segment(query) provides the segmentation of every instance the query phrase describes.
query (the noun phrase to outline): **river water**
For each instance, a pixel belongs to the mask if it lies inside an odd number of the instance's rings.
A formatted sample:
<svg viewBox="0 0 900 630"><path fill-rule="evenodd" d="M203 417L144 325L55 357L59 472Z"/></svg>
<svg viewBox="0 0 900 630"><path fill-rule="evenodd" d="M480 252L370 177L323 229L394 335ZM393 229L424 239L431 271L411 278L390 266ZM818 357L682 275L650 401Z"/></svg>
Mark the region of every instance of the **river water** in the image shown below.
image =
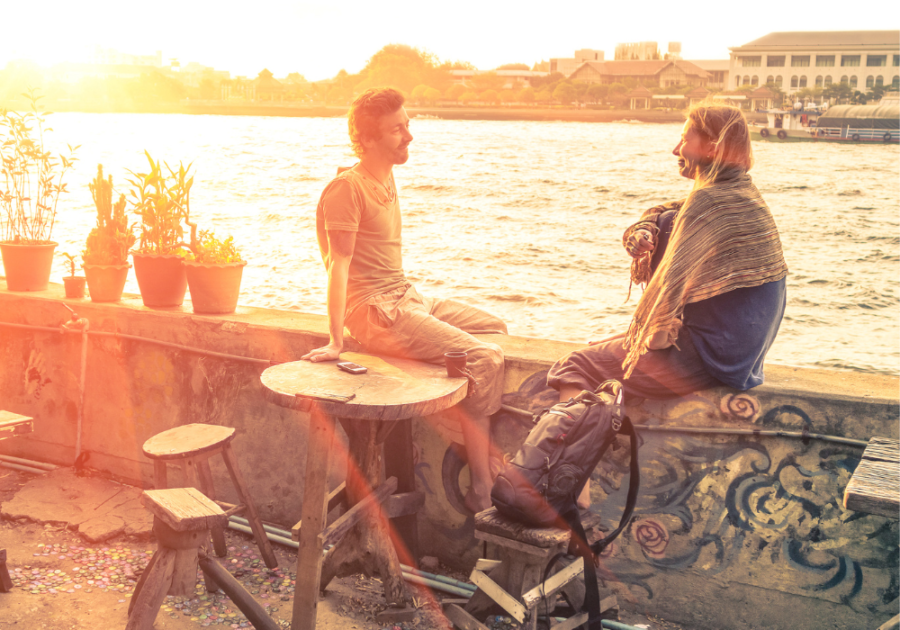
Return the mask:
<svg viewBox="0 0 900 630"><path fill-rule="evenodd" d="M511 334L583 342L624 330L637 299L624 303L628 288L628 258L621 246L621 233L646 207L686 196L691 183L679 177L671 151L681 131L677 124L456 121L413 119L409 164L394 169L404 220L404 267L422 293L471 302L506 319ZM53 236L61 251L79 252L96 218L87 185L100 162L124 192L126 169L143 170L143 150L171 163L192 162L196 175L191 201L192 218L221 237L232 234L249 263L245 270L240 304L325 314L325 277L315 238L315 208L320 192L340 165L353 165L344 119L69 113L51 115L53 141L81 145L77 170L68 178L71 193L63 198ZM790 270L788 310L769 362L898 374L900 349L900 147L754 143L756 164L751 174L776 217ZM61 281L64 260L54 264L53 280ZM132 273L125 291L139 292Z"/></svg>

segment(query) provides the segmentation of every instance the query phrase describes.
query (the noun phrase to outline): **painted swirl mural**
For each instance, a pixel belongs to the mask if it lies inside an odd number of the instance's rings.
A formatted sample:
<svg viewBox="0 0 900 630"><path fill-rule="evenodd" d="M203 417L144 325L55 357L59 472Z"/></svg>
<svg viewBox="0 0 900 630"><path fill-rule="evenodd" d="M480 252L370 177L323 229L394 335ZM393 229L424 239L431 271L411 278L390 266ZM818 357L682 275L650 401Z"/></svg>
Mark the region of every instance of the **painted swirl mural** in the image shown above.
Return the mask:
<svg viewBox="0 0 900 630"><path fill-rule="evenodd" d="M819 441L743 436L673 434L640 431L641 489L634 517L628 529L603 556L600 572L604 579L624 585L636 598L653 600L661 580L673 578L673 571L686 571L726 583L739 582L849 606L859 613L895 615L898 607L898 521L847 510L842 505L842 493L862 454L862 448ZM811 427L810 410L786 404L764 408L751 393L735 394L721 392L715 400L707 392L668 403L662 415L654 401L636 401L629 407L633 420L645 425L705 426L799 430ZM610 529L617 524L624 506L628 477L627 438L622 438L599 465L592 479L592 508ZM538 372L525 379L516 392L504 396L507 404L534 411L555 403L556 392L545 387L546 372ZM530 427L527 419L503 412L493 419L492 438L507 458L513 455ZM446 499L462 516L460 474L464 466L464 449L452 444L444 454L441 478ZM442 535L460 542L473 535L473 518L468 514L462 527L442 530Z"/></svg>

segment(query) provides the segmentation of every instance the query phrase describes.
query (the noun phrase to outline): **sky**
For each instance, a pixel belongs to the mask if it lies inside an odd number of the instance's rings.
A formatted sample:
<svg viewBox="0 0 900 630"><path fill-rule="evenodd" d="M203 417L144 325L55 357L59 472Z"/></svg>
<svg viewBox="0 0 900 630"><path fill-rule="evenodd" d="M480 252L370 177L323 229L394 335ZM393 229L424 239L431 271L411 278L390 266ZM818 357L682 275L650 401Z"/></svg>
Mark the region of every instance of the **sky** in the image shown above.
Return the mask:
<svg viewBox="0 0 900 630"><path fill-rule="evenodd" d="M328 79L342 69L354 73L363 68L368 58L387 43L406 44L431 52L442 60L467 60L480 69L491 69L505 63L531 63L552 57L570 57L577 48L602 49L611 60L616 44L656 40L664 53L669 41L682 42L682 56L687 59L728 59L728 48L744 44L772 31L847 30L884 30L900 28L900 4L894 0L869 0L865 11L828 9L826 5L765 0L750 3L719 0L674 1L630 0L613 4L607 0L571 0L567 2L494 2L490 0L457 0L447 3L404 0L380 3L370 0L316 2L265 0L238 3L233 0L155 0L149 3L135 3L118 0L28 0L5 3L3 35L0 39L0 69L13 59L30 59L44 66L63 61L89 61L96 46L140 55L162 51L164 63L176 58L182 65L192 61L237 75L253 76L266 67L278 77L297 71L310 80Z"/></svg>

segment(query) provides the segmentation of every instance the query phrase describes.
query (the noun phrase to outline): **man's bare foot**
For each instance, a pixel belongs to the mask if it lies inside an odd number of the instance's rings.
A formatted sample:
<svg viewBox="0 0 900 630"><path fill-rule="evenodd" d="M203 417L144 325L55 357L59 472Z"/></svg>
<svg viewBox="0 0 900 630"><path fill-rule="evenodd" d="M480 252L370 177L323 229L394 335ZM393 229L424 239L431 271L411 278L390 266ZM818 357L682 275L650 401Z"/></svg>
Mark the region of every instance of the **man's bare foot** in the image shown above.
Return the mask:
<svg viewBox="0 0 900 630"><path fill-rule="evenodd" d="M475 493L474 489L470 489L466 494L464 498L464 504L467 509L474 514L490 508L492 504L489 496L480 496Z"/></svg>

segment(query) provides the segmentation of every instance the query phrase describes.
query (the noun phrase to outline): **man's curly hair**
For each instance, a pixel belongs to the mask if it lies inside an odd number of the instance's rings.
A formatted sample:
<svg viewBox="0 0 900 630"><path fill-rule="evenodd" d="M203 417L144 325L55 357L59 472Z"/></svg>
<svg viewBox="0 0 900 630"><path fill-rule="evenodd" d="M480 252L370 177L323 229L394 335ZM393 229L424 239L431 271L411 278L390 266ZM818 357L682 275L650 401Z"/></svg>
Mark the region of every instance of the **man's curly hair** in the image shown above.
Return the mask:
<svg viewBox="0 0 900 630"><path fill-rule="evenodd" d="M391 88L370 88L353 101L348 116L348 128L353 150L357 157L361 157L365 151L362 140L380 139L379 120L382 116L396 112L405 103L405 97L398 91Z"/></svg>

